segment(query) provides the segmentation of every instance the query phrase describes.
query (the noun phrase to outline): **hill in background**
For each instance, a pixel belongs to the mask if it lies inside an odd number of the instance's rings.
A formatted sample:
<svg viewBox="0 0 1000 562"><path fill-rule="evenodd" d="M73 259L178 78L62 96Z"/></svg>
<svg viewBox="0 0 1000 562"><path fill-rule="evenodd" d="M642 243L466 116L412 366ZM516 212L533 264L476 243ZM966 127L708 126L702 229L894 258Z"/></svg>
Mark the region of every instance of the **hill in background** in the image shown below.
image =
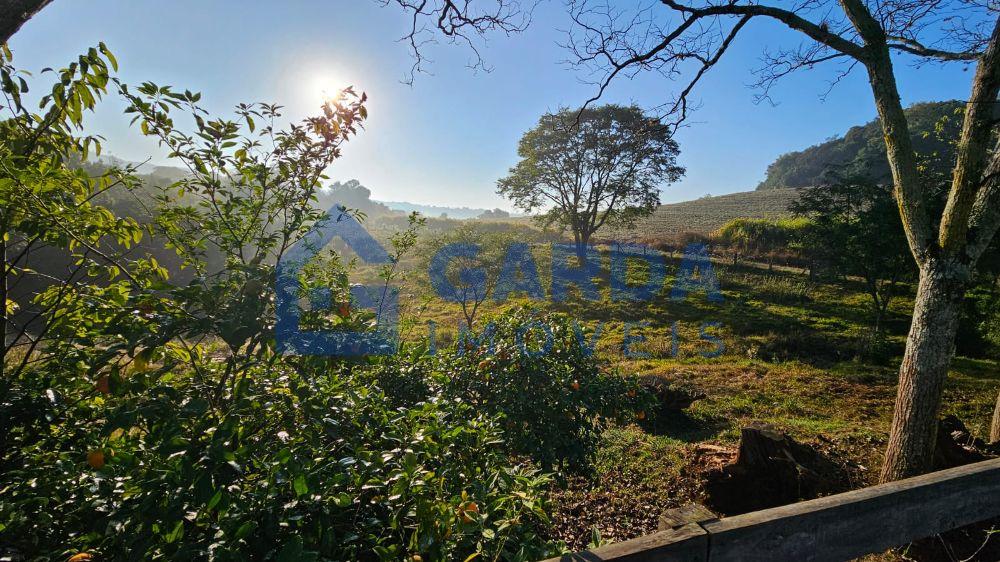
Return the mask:
<svg viewBox="0 0 1000 562"><path fill-rule="evenodd" d="M448 218L457 219L469 219L478 217L490 210L481 208L455 207L437 206L406 202L388 201L380 201L378 202L393 210L409 213L414 211L418 212L422 215L430 217L440 217L443 215Z"/></svg>
<svg viewBox="0 0 1000 562"><path fill-rule="evenodd" d="M781 156L768 166L766 179L757 186L758 191L780 188L798 188L823 184L826 176L831 172L837 172L843 175L865 175L878 182L889 183L890 174L880 122L876 119L860 126L853 127L842 137L838 137L800 151L791 152ZM954 151L952 143L958 136L961 125L961 112L964 107L963 102L953 100L942 102L931 102L914 104L905 110L914 147L925 160L949 169L954 160Z"/></svg>
<svg viewBox="0 0 1000 562"><path fill-rule="evenodd" d="M628 229L605 228L599 233L600 237L621 240L637 240L647 238L666 238L685 233L710 234L730 220L738 218L775 218L789 215L789 206L798 196L799 188L825 184L833 171L844 175L865 175L877 181L889 183L890 175L879 121L874 120L863 125L852 127L845 135L805 149L782 155L768 166L766 178L754 191L707 197L685 202L662 205L649 217ZM491 220L518 220L524 216L508 214L500 210L426 205L415 203L371 200L371 191L355 180L344 182L335 182L320 192L317 204L325 210L336 201L361 210L373 218L403 218L407 212L416 211L430 218L460 220L477 218ZM950 167L954 156L952 144L961 126L962 101L917 103L905 109L914 145L931 169ZM166 185L184 176L186 171L168 166L145 167L144 184ZM125 162L112 157L103 159L98 165L121 165Z"/></svg>

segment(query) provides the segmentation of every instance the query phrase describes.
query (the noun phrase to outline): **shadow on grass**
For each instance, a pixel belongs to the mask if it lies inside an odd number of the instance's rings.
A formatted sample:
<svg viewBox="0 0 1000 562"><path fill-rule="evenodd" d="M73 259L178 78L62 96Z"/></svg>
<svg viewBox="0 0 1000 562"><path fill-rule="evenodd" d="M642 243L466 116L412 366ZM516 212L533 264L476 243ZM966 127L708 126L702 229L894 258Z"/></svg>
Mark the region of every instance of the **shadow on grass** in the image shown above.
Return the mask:
<svg viewBox="0 0 1000 562"><path fill-rule="evenodd" d="M980 359L957 356L952 360L951 371L956 372L965 378L981 381L995 381L1000 382L1000 371L997 370L996 362L986 359Z"/></svg>
<svg viewBox="0 0 1000 562"><path fill-rule="evenodd" d="M654 418L645 423L641 424L642 429L652 435L667 437L688 443L695 443L711 440L731 426L731 422L725 417L713 414L699 413L696 417L683 410L669 410L658 414Z"/></svg>

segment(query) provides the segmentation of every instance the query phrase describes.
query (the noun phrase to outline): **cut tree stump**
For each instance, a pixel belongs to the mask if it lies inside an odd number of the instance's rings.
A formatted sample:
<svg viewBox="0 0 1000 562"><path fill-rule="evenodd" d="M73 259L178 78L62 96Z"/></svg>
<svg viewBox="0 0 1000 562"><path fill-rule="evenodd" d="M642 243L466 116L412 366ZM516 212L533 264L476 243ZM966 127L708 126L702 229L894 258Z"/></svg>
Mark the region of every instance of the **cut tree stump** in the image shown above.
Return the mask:
<svg viewBox="0 0 1000 562"><path fill-rule="evenodd" d="M726 515L739 514L814 498L846 490L848 486L848 475L844 469L807 445L802 444L768 425L757 423L744 428L741 433L741 441L735 462L706 474L705 488L708 507Z"/></svg>
<svg viewBox="0 0 1000 562"><path fill-rule="evenodd" d="M949 415L939 420L934 459L934 469L938 470L960 466L977 462L996 456L1000 451L1000 444L988 444L983 440L973 437L961 420L953 415Z"/></svg>

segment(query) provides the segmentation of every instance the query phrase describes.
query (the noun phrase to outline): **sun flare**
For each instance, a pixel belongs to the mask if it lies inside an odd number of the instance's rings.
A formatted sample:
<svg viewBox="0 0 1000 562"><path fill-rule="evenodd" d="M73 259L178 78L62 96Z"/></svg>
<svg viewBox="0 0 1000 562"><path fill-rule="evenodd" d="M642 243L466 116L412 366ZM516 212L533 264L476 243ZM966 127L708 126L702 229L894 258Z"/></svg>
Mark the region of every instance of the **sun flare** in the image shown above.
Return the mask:
<svg viewBox="0 0 1000 562"><path fill-rule="evenodd" d="M311 89L322 103L326 103L337 100L342 97L343 91L346 86L343 82L334 77L327 75L323 75L313 78L313 86Z"/></svg>

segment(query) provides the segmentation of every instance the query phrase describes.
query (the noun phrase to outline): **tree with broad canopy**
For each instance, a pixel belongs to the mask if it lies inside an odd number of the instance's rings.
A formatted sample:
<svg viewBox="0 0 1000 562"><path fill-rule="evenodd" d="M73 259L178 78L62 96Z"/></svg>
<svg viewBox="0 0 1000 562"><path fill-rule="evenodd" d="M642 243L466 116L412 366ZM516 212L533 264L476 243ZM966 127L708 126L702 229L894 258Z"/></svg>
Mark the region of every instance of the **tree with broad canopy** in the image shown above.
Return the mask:
<svg viewBox="0 0 1000 562"><path fill-rule="evenodd" d="M668 127L636 106L605 105L576 111L567 109L541 116L537 126L523 135L518 148L519 161L506 176L498 181L497 193L512 200L517 207L527 212L543 210L541 217L546 224L558 224L567 228L573 233L578 255L582 258L593 235L605 224L630 224L640 217L652 213L659 204L659 190L665 184L679 179L685 170L675 163L679 148Z"/></svg>

